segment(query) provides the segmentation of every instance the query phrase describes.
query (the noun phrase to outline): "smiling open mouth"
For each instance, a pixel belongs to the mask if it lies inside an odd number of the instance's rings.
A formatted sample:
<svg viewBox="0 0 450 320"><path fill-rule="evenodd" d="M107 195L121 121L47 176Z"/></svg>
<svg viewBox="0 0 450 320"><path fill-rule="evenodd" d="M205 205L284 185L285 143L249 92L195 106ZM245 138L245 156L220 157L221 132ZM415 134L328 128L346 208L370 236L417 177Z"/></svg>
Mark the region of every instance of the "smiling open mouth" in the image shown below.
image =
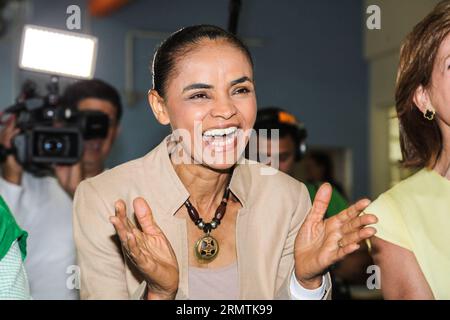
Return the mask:
<svg viewBox="0 0 450 320"><path fill-rule="evenodd" d="M238 131L238 127L234 126L232 127L224 128L220 128L207 130L203 133L202 137L204 142L213 147L216 151L220 151L224 149L227 149L234 146L237 137Z"/></svg>

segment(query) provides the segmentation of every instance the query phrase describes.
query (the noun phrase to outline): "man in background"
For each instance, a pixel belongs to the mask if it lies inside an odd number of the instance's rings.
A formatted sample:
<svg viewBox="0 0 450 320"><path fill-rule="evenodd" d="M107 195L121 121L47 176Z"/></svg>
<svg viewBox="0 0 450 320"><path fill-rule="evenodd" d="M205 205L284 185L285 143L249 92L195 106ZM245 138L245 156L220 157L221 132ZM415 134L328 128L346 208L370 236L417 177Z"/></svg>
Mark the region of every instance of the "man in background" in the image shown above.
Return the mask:
<svg viewBox="0 0 450 320"><path fill-rule="evenodd" d="M306 151L306 143L307 133L303 123L297 120L295 116L283 109L275 107L269 107L258 110L254 128L258 137L258 154L256 158L250 154L251 159L273 166L278 165L278 169L283 172L292 176L295 164L305 159L307 162L306 170L310 169L314 171L305 173L309 181L303 181L309 192L312 201L318 189L322 183L329 182L333 188L332 194L329 206L326 213L326 219L346 209L349 205L347 200L338 189L331 174L327 175L321 174L314 174L316 167L318 172L322 172L321 167L313 162L315 153L308 155ZM333 299L349 299L350 296L348 284L365 284L366 267L373 264L367 250L366 244L362 244L361 249L350 255L345 259L336 265L331 272L333 279ZM278 130L279 142L278 150L272 150L272 139L271 130ZM278 163L270 160L278 158Z"/></svg>
<svg viewBox="0 0 450 320"><path fill-rule="evenodd" d="M1 165L0 192L13 213L18 224L29 233L25 266L29 280L31 295L34 299L78 299L79 295L75 283L69 279L74 276L76 261L76 254L72 231L72 198L76 188L83 179L95 176L104 170L106 160L119 131L119 124L122 113L121 99L116 89L101 80L84 80L71 85L65 90L62 99L62 104L75 107L80 111L99 111L108 116L109 125L106 137L102 139L85 140L83 152L81 159L77 164L70 166L54 166L54 176L38 177L24 170L13 155L8 155L6 159ZM16 127L15 117L11 116L0 133L0 143L7 149L12 148L12 139L20 132Z"/></svg>
<svg viewBox="0 0 450 320"><path fill-rule="evenodd" d="M254 127L258 136L258 161L263 161L269 165L273 165L270 160L278 157L278 169L283 172L292 176L295 164L303 160L306 154L306 143L307 133L304 125L295 118L296 117L281 108L273 107L268 107L258 111L256 121ZM312 200L317 190L316 186L328 181L333 187L332 197L330 203L326 216L330 217L340 212L348 207L348 202L337 189L333 184L334 178L333 181L326 180L316 181L303 181L307 187ZM271 138L271 130L278 130L279 138L278 153L272 153ZM267 132L266 138L259 133Z"/></svg>

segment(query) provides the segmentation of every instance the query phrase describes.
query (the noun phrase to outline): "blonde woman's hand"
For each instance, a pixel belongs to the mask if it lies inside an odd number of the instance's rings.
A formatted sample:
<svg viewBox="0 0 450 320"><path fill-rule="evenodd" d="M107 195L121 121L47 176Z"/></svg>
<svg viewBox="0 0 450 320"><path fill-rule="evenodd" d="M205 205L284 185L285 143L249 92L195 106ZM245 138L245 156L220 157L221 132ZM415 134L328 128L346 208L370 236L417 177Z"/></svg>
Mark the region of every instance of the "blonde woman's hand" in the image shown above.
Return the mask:
<svg viewBox="0 0 450 320"><path fill-rule="evenodd" d="M134 212L141 228L139 230L128 218L126 212L126 206L124 201L120 200L115 203L116 214L110 218L111 223L113 224L120 238L123 248L130 259L140 271L146 280L148 288L148 299L154 300L159 299L169 300L175 298L178 288L179 273L177 259L170 243L155 221L151 210L146 201L142 198L136 198L133 202Z"/></svg>
<svg viewBox="0 0 450 320"><path fill-rule="evenodd" d="M377 222L378 220L375 215L368 214L360 215L363 211L371 202L367 199L361 200L338 214L328 219L323 220L331 198L332 188L330 184L326 183L320 187L313 202L312 207L300 229L296 238L294 251L295 261L295 274L297 279L305 288L312 289L319 287L321 283L322 276L330 266L337 262L358 249L360 242L371 237L376 233L376 229L368 226Z"/></svg>

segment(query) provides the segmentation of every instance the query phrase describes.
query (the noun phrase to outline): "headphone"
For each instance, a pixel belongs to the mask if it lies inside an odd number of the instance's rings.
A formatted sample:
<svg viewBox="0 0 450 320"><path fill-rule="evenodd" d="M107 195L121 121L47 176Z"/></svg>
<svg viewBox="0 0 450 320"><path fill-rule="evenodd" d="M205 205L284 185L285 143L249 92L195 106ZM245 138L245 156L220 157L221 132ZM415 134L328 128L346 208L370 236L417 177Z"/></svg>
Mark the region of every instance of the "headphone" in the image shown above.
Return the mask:
<svg viewBox="0 0 450 320"><path fill-rule="evenodd" d="M297 118L292 114L280 108L276 107L269 107L258 110L254 130L265 129L278 129L285 128L289 130L293 135L294 141L296 145L295 156L295 160L299 161L305 156L307 149L306 141L307 135L307 131L303 123L297 120Z"/></svg>

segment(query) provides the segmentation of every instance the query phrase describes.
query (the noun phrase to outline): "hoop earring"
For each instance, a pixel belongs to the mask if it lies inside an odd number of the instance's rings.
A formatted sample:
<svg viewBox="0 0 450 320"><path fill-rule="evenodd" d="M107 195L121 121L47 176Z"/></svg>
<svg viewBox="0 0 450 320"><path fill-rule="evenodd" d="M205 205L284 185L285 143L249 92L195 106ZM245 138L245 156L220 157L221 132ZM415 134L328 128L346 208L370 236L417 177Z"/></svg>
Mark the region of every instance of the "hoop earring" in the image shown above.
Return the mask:
<svg viewBox="0 0 450 320"><path fill-rule="evenodd" d="M430 121L434 120L435 115L435 111L433 110L427 109L427 110L424 114L424 118L425 118Z"/></svg>

